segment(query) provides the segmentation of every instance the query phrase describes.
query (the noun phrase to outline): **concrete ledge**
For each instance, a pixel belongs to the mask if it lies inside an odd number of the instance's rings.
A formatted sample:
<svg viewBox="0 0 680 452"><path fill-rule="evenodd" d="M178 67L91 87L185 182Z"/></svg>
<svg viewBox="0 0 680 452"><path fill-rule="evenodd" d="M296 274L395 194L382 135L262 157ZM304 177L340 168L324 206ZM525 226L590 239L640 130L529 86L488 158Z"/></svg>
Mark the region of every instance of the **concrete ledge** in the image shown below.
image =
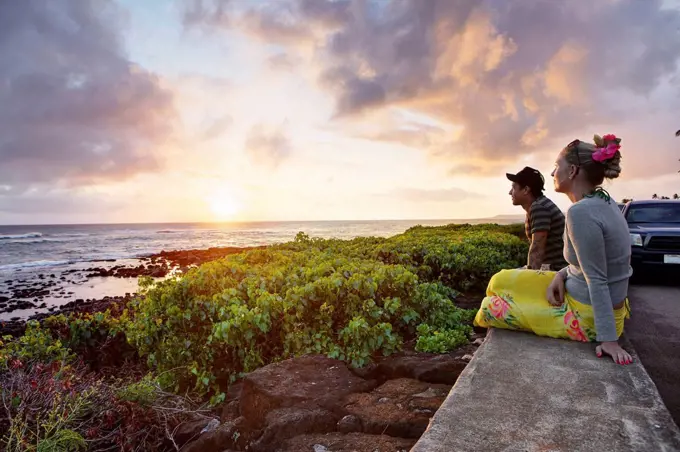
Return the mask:
<svg viewBox="0 0 680 452"><path fill-rule="evenodd" d="M539 337L532 334L492 329L430 422L427 430L411 450L415 452L502 451L595 451L680 451L680 431L673 421L648 374L633 351L634 364L619 367L609 359L598 359L594 354L594 345Z"/></svg>

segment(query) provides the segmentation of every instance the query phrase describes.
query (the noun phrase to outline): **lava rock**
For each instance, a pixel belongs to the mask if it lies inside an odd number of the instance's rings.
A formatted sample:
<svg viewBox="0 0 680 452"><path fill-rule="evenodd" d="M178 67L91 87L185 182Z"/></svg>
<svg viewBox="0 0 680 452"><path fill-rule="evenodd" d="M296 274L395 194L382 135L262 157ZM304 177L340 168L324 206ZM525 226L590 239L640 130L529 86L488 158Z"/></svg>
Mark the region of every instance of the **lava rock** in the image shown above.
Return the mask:
<svg viewBox="0 0 680 452"><path fill-rule="evenodd" d="M337 424L337 430L342 433L361 432L363 428L361 419L356 416L352 415L345 415Z"/></svg>
<svg viewBox="0 0 680 452"><path fill-rule="evenodd" d="M435 384L427 383L411 379L402 378L388 381L369 393L359 393L349 394L346 398L346 410L360 420L365 433L382 434L405 438L419 438L424 432L433 413L438 409L450 390L451 385ZM378 403L381 399L386 401Z"/></svg>
<svg viewBox="0 0 680 452"><path fill-rule="evenodd" d="M306 405L313 405L332 411L341 405L343 397L351 393L368 391L376 387L376 382L362 379L352 373L343 362L320 355L308 355L267 365L250 373L244 377L242 393L240 399L240 413L256 426L265 425L267 413L275 409Z"/></svg>

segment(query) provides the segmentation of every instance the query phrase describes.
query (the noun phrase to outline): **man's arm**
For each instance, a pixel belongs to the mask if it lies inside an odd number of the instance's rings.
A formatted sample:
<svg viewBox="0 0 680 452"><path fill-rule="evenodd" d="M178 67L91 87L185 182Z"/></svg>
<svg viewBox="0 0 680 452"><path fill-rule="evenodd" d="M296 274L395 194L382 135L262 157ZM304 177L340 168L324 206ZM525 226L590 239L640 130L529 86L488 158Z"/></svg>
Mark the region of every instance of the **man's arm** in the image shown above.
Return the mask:
<svg viewBox="0 0 680 452"><path fill-rule="evenodd" d="M535 203L531 206L530 215L530 223L531 243L528 256L528 269L539 270L544 262L547 243L548 232L550 228L551 221L548 209L539 204Z"/></svg>
<svg viewBox="0 0 680 452"><path fill-rule="evenodd" d="M544 262L548 231L538 231L533 234L528 256L528 268L530 269L539 270Z"/></svg>

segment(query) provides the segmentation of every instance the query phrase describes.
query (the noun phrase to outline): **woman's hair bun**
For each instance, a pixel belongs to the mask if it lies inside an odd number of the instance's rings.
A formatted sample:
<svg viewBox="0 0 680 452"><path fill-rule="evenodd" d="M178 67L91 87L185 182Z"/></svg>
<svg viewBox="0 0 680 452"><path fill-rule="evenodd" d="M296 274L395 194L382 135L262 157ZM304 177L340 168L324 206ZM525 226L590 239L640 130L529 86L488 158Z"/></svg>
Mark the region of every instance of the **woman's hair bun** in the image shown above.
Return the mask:
<svg viewBox="0 0 680 452"><path fill-rule="evenodd" d="M616 150L615 154L610 158L601 162L604 167L604 177L608 179L614 179L620 176L621 170L620 164L621 160L620 145L621 139L612 134L608 134L603 136L595 135L593 140L597 148L609 148L612 144Z"/></svg>

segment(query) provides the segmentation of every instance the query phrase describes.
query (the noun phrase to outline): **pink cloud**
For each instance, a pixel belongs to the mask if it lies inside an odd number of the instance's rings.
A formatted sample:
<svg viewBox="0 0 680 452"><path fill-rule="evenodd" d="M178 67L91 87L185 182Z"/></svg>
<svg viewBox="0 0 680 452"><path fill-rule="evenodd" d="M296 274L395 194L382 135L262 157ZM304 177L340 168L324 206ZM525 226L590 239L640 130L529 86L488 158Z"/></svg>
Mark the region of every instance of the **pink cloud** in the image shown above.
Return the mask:
<svg viewBox="0 0 680 452"><path fill-rule="evenodd" d="M50 3L50 7L37 6L32 2L5 2L0 5L0 53L4 56L0 68L0 103L3 107L0 111L0 180L16 187L26 187L35 184L52 184L81 185L103 180L121 180L141 172L156 171L164 164L159 150L172 134L176 118L173 95L158 75L133 64L124 55L118 35L115 7L101 8L86 2L61 0Z"/></svg>
<svg viewBox="0 0 680 452"><path fill-rule="evenodd" d="M414 145L441 156L447 152L453 162L471 158L507 161L529 152L556 151L563 136L604 133L590 128L600 125L628 124L644 113L616 101L627 96L643 99L655 92L662 82L676 73L680 47L676 32L680 25L680 12L663 8L661 1L564 2L412 0L386 2L343 0L328 1L284 0L250 7L238 1L216 10L206 2L193 25L214 26L213 10L229 17L229 27L255 38L284 47L292 55L305 58L315 68L318 85L336 98L336 113L332 120L364 122L367 114L395 107L407 108L458 130L450 133L447 148L407 137ZM388 126L377 135L389 140L405 134ZM670 159L674 149L664 148L663 158ZM677 84L670 88L672 96L678 93Z"/></svg>

